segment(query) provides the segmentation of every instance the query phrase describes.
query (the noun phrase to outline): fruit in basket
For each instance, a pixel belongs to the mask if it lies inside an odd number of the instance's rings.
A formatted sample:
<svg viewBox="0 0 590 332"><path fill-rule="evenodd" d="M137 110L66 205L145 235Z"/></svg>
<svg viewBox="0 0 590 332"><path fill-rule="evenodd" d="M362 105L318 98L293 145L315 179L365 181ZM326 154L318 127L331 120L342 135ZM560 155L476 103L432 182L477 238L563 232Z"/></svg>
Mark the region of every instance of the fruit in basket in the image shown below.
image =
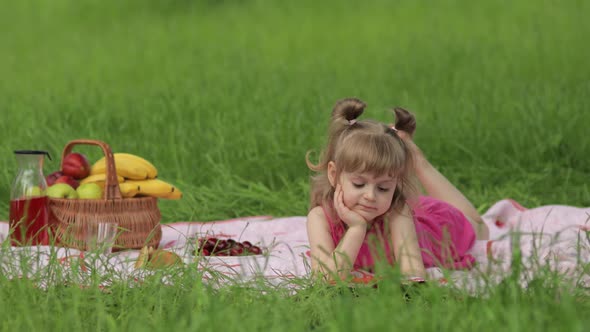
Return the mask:
<svg viewBox="0 0 590 332"><path fill-rule="evenodd" d="M136 163L145 168L147 172L147 176L149 179L153 179L157 177L158 173L157 168L150 162L144 158L133 154L125 153L115 153L114 156L116 160L127 160L130 164Z"/></svg>
<svg viewBox="0 0 590 332"><path fill-rule="evenodd" d="M147 172L145 169L136 167L120 161L118 163L116 160L115 165L116 171L118 176L121 176L127 179L133 179L138 180L147 179ZM101 174L106 173L106 166L104 163L100 164L94 164L91 169L91 175L97 174Z"/></svg>
<svg viewBox="0 0 590 332"><path fill-rule="evenodd" d="M106 181L106 173L100 173L102 174L98 174L90 175L80 181L80 184L91 183L95 183L102 187L104 187L104 185ZM117 175L117 180L120 184L126 180L122 177Z"/></svg>
<svg viewBox="0 0 590 332"><path fill-rule="evenodd" d="M139 186L135 184L126 183L124 178L120 176L117 176L117 180L119 184L119 187L122 197L127 198L134 197L139 191ZM88 184L92 183L97 185L104 191L105 186L106 182L106 174L102 173L103 174L97 174L91 175L81 180L80 183L81 185Z"/></svg>
<svg viewBox="0 0 590 332"><path fill-rule="evenodd" d="M147 180L138 181L134 180L128 180L124 183L129 183L134 184L139 186L139 190L138 195L150 196L155 197L167 199L180 199L182 196L182 192L177 188L173 185L169 183L159 179L151 179Z"/></svg>
<svg viewBox="0 0 590 332"><path fill-rule="evenodd" d="M199 238L197 245L197 249L195 250L194 255L209 256L241 256L258 255L262 254L262 249L258 246L253 245L248 241L241 242L230 238L226 240L213 237L206 238Z"/></svg>
<svg viewBox="0 0 590 332"><path fill-rule="evenodd" d="M102 198L103 194L103 190L98 184L94 183L84 183L79 186L76 190L78 194L78 198L83 199L98 199Z"/></svg>
<svg viewBox="0 0 590 332"><path fill-rule="evenodd" d="M63 175L61 176L55 180L54 185L60 183L68 184L70 186L74 189L77 189L79 185L79 181L68 175Z"/></svg>
<svg viewBox="0 0 590 332"><path fill-rule="evenodd" d="M175 200L180 199L181 199L183 195L181 191L176 187L174 187L174 190L166 196L160 198L167 199Z"/></svg>
<svg viewBox="0 0 590 332"><path fill-rule="evenodd" d="M56 183L51 186L48 187L46 191L47 196L53 198L67 198L69 199L78 198L78 194L76 190L71 186L65 183Z"/></svg>
<svg viewBox="0 0 590 332"><path fill-rule="evenodd" d="M57 179L63 175L64 174L60 171L55 171L46 176L46 179L45 177L48 186L50 186L54 184Z"/></svg>
<svg viewBox="0 0 590 332"><path fill-rule="evenodd" d="M178 199L182 198L182 193L178 188L171 184L160 179L156 179L158 172L157 168L149 161L139 156L128 153L114 153L113 156L115 164L115 168L119 179L124 179L119 184L121 191L122 197L148 196L166 199ZM105 178L106 170L106 158L104 157L95 162L91 168L91 175L87 178L82 182L101 181Z"/></svg>
<svg viewBox="0 0 590 332"><path fill-rule="evenodd" d="M119 183L119 186L122 197L127 198L133 197L137 195L138 194L140 189L139 185L130 183L128 182L121 182L123 183Z"/></svg>
<svg viewBox="0 0 590 332"><path fill-rule="evenodd" d="M139 156L127 153L116 153L113 155L118 174L130 179L135 179L135 176L125 176L124 174L120 174L119 169L124 173L133 173L138 172L138 179L152 179L157 177L158 173L157 168L149 161ZM92 168L96 168L95 172L102 172L106 167L106 160L104 157L95 162ZM143 176L144 172L146 176Z"/></svg>
<svg viewBox="0 0 590 332"><path fill-rule="evenodd" d="M113 156L117 175L121 176L127 179L140 180L156 178L158 172L155 166L145 159L136 155L125 153L115 153ZM97 174L106 173L106 158L104 157L94 163L91 168L91 174Z"/></svg>
<svg viewBox="0 0 590 332"><path fill-rule="evenodd" d="M88 160L84 154L78 153L68 153L64 158L62 162L62 171L64 175L68 175L76 179L82 179L86 177L90 174L90 165Z"/></svg>

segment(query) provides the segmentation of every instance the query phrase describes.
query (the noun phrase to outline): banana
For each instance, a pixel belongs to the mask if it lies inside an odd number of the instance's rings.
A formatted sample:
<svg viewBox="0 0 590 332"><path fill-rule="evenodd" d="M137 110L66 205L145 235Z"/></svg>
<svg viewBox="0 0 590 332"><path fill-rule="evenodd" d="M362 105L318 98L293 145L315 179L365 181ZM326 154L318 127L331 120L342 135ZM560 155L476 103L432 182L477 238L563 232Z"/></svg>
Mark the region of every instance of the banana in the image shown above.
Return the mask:
<svg viewBox="0 0 590 332"><path fill-rule="evenodd" d="M139 192L141 187L137 184L135 184L127 182L121 182L123 183L119 183L119 186L121 194L123 198L128 198L136 196Z"/></svg>
<svg viewBox="0 0 590 332"><path fill-rule="evenodd" d="M136 261L134 266L136 269L139 268L143 267L148 262L149 256L149 251L148 247L144 246L140 251L137 261Z"/></svg>
<svg viewBox="0 0 590 332"><path fill-rule="evenodd" d="M133 197L139 192L139 185L135 184L127 183L123 177L118 176L119 187L122 197L126 198ZM80 181L80 184L87 183L95 183L104 189L106 182L105 180L106 176L103 172L102 174L98 174L92 175Z"/></svg>
<svg viewBox="0 0 590 332"><path fill-rule="evenodd" d="M122 158L115 158L115 165L116 171L118 176L121 176L127 179L139 180L148 179L148 172L145 166L136 161L132 161L128 159ZM94 175L99 174L106 173L106 159L103 157L92 165L90 175Z"/></svg>
<svg viewBox="0 0 590 332"><path fill-rule="evenodd" d="M140 188L138 194L143 195L161 198L166 198L173 193L178 190L175 186L162 180L158 179L151 179L147 180L139 181L129 180L123 183L129 183L138 185Z"/></svg>
<svg viewBox="0 0 590 332"><path fill-rule="evenodd" d="M128 153L114 153L115 164L117 164L121 161L125 160L127 164L132 165L138 168L144 168L147 173L147 178L153 179L157 177L158 173L157 169L152 163L145 159L139 156ZM95 163L105 163L105 158L104 156Z"/></svg>
<svg viewBox="0 0 590 332"><path fill-rule="evenodd" d="M130 161L131 162L135 162L142 165L146 169L148 178L150 179L154 179L156 178L158 174L158 170L157 169L152 163L145 159L139 156L127 153L115 153L114 156L116 160L121 159L126 159Z"/></svg>
<svg viewBox="0 0 590 332"><path fill-rule="evenodd" d="M91 175L81 180L80 179L80 184L91 183L96 183L102 186L104 186L104 182L106 182L106 173L99 173L101 174L97 174ZM119 183L124 182L124 178L120 176L116 176Z"/></svg>
<svg viewBox="0 0 590 332"><path fill-rule="evenodd" d="M119 173L119 168L118 166L120 163L126 165L126 167L142 169L145 169L148 179L152 179L157 177L158 173L157 168L150 162L143 158L139 156L127 153L114 153L115 164L117 165L117 170ZM94 165L100 165L105 164L105 157L100 158Z"/></svg>
<svg viewBox="0 0 590 332"><path fill-rule="evenodd" d="M181 199L183 194L182 193L177 187L174 187L174 191L173 191L167 195L161 198L165 199L169 199L174 200Z"/></svg>

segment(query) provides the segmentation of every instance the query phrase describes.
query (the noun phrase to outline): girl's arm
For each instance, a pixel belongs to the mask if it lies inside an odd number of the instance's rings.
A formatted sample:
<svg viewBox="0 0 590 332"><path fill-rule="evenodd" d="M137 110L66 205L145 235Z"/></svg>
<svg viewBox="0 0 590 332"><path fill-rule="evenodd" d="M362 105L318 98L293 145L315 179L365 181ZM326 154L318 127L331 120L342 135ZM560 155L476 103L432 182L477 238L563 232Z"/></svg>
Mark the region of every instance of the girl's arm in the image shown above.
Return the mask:
<svg viewBox="0 0 590 332"><path fill-rule="evenodd" d="M474 227L478 240L485 240L489 238L489 232L488 228L471 202L442 174L428 161L421 151L416 145L408 134L402 131L398 131L399 134L413 152L415 157L415 172L426 193L430 196L448 203L461 211Z"/></svg>
<svg viewBox="0 0 590 332"><path fill-rule="evenodd" d="M328 223L321 207L315 207L309 212L307 220L307 231L310 244L312 267L312 272L318 272L329 279L333 279L336 274L341 279L345 279L350 273L366 234L366 226L354 226L349 228L335 249Z"/></svg>
<svg viewBox="0 0 590 332"><path fill-rule="evenodd" d="M399 263L402 275L409 277L415 277L426 278L426 273L419 245L413 218L410 211L410 208L406 205L401 213L393 213L389 221L389 228L391 232L391 239L393 246L393 250L396 261Z"/></svg>

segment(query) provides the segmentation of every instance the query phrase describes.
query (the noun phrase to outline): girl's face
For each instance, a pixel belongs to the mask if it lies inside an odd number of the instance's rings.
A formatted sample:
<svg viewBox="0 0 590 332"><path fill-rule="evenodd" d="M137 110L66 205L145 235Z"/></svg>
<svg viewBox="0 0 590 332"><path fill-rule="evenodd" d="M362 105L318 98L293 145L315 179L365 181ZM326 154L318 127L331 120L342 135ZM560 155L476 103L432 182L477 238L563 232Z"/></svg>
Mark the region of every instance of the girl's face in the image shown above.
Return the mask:
<svg viewBox="0 0 590 332"><path fill-rule="evenodd" d="M355 173L343 172L340 176L339 181L342 187L344 204L350 209L360 215L368 221L371 221L387 212L390 208L397 183L397 180L390 176L380 176L376 177L370 173Z"/></svg>

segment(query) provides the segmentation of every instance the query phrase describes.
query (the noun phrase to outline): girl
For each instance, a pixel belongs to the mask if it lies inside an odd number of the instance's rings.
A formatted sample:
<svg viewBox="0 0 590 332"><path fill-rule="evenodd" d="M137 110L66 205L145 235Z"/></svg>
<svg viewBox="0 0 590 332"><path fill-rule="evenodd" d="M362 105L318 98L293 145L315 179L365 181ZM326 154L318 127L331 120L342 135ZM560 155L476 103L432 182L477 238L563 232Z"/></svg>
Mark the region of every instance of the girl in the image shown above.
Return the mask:
<svg viewBox="0 0 590 332"><path fill-rule="evenodd" d="M489 231L472 204L440 173L429 163L411 138L415 128L415 119L412 114L400 108L394 110L396 118L395 128L372 120L356 120L363 112L366 105L358 99L349 98L337 102L333 110L329 131L328 143L317 164L310 163L309 153L305 157L309 168L319 173L312 179L310 208L307 224L307 231L311 249L312 270L327 276L334 274L345 279L353 268L372 271L377 260L384 260L391 264L398 262L402 273L407 277L425 278L425 267L438 266L450 268L469 268L474 262L474 258L467 253L477 238L486 239ZM417 196L416 178L430 196Z"/></svg>

